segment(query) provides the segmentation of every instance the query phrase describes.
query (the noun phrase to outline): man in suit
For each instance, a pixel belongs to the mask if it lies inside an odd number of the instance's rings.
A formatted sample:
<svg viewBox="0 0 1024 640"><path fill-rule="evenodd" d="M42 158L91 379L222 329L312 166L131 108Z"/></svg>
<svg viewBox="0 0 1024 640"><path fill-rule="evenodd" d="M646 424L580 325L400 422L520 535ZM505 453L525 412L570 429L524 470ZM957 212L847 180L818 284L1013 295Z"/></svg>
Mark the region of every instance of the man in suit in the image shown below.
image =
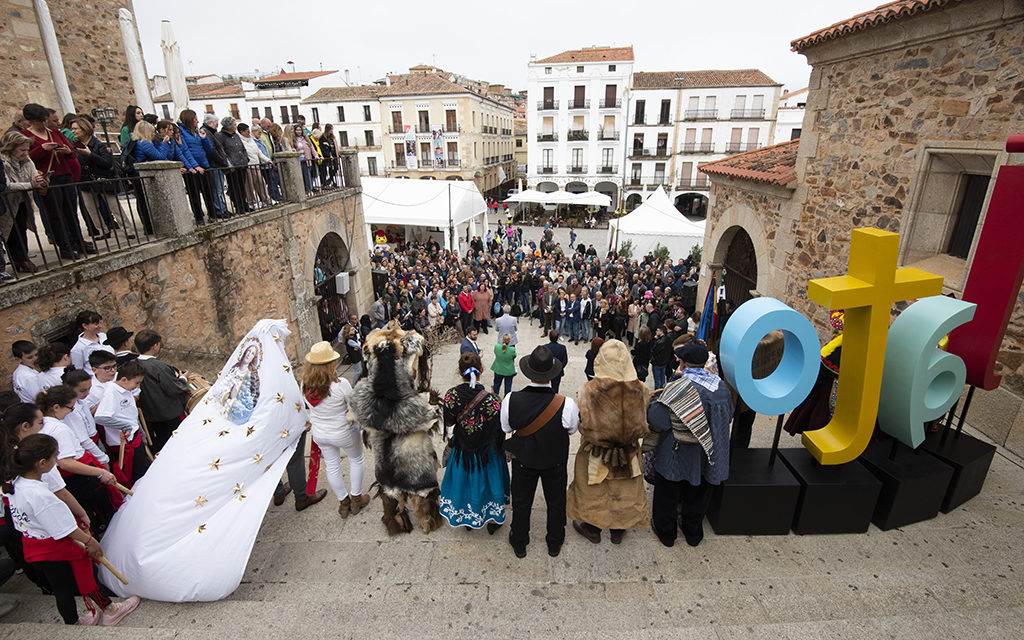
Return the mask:
<svg viewBox="0 0 1024 640"><path fill-rule="evenodd" d="M556 330L552 330L548 335L549 339L549 343L545 346L551 353L555 359L559 361L562 371L560 371L556 377L551 380L551 387L557 395L559 388L561 379L564 374L564 369L568 362L567 348L558 342L560 333Z"/></svg>
<svg viewBox="0 0 1024 640"><path fill-rule="evenodd" d="M481 351L476 342L479 333L475 327L470 327L470 328L461 344L460 351L460 355L463 353L473 353L480 357Z"/></svg>
<svg viewBox="0 0 1024 640"><path fill-rule="evenodd" d="M515 346L518 344L517 331L517 318L511 314L511 306L507 303L502 307L503 315L497 318L494 322L499 344L504 334L508 333L511 337L510 345Z"/></svg>
<svg viewBox="0 0 1024 640"><path fill-rule="evenodd" d="M545 283L545 288L541 296L541 302L543 309L544 319L542 331L542 335L551 330L556 329L557 317L558 309L555 308L559 303L559 296L549 283Z"/></svg>
<svg viewBox="0 0 1024 640"><path fill-rule="evenodd" d="M508 394L503 401L500 416L502 431L512 436L505 440L505 449L516 456L512 462L511 497L513 512L509 541L518 559L525 557L529 540L530 518L537 482L541 482L547 509L546 541L549 556L557 557L564 541L566 518L566 495L569 436L578 430L579 410L573 399L558 395L550 383L562 375L562 365L546 346L538 346L531 354L520 359L519 368L531 381L524 389Z"/></svg>

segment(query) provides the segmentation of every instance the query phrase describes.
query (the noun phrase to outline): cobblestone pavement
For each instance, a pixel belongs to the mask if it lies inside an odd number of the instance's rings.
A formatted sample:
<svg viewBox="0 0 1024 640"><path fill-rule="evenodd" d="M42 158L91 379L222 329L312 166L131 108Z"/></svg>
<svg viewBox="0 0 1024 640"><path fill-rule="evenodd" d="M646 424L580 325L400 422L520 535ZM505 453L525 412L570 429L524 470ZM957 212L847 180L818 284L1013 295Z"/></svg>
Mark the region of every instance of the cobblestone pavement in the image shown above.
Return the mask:
<svg viewBox="0 0 1024 640"><path fill-rule="evenodd" d="M981 495L949 514L885 533L872 526L866 535L719 537L705 523L706 537L699 547L663 547L648 529L631 530L621 545L592 544L569 529L561 556L548 558L543 542L544 500L538 492L528 557L517 560L507 542L507 524L493 536L444 527L426 536L419 531L389 539L384 531L378 499L357 516L339 519L331 497L299 514L291 506L269 507L240 588L226 600L212 603L174 604L146 601L116 628L102 631L61 626L52 598L41 596L21 575L0 589L0 599L16 597L21 605L0 621L0 638L193 638L207 640L278 638L452 637L690 639L962 638L972 640L1019 637L1024 611L1024 547L1019 542L1024 519L1024 461L1000 448ZM448 345L434 359L433 386L442 391L456 383L457 345ZM571 393L582 383L585 347L569 344L570 363L561 390ZM542 342L538 327L524 322L520 329L520 355ZM774 420L761 417L755 427L754 446L769 446ZM496 338L493 331L479 340L489 366ZM783 447L799 447L798 440L784 436ZM372 481L372 452L368 453L368 483ZM520 374L513 382L516 389L526 381Z"/></svg>

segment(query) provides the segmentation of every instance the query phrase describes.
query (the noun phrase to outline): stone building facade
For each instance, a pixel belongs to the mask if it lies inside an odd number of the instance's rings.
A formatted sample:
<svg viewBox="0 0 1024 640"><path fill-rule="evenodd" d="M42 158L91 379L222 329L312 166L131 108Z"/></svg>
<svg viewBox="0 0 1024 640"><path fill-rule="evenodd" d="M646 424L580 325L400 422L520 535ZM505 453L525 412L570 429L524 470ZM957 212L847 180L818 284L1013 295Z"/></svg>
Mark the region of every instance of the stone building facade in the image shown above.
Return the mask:
<svg viewBox="0 0 1024 640"><path fill-rule="evenodd" d="M344 297L351 313L367 314L374 298L365 235L352 232L364 228L359 188L348 188L304 201L289 203L101 257L5 287L0 304L0 342L7 345L20 338L40 343L66 336L78 311L90 307L102 314L104 326L122 325L133 331L150 327L164 336L166 359L181 368L199 372L212 381L239 339L261 318L285 318L292 332L285 347L292 361L298 364L311 345L321 339L314 279L315 262L323 242L343 247L351 257L349 293ZM9 381L14 364L10 358L0 359L0 379ZM294 172L288 175L300 182L291 192L304 196L296 157ZM167 211L174 199L154 209L154 215L176 215ZM180 216L191 216L182 186ZM181 163L162 163L175 175ZM180 178L173 176L169 184L181 184Z"/></svg>
<svg viewBox="0 0 1024 640"><path fill-rule="evenodd" d="M118 9L126 8L134 13L132 0L52 0L48 5L76 112L86 113L97 107L111 106L122 113L126 106L135 102L134 95L118 21ZM32 0L0 0L0 61L0 121L7 126L15 113L27 102L35 102L57 109L59 106Z"/></svg>
<svg viewBox="0 0 1024 640"><path fill-rule="evenodd" d="M703 254L712 265L720 267L739 228L750 236L757 276L753 291L778 298L814 319L825 337L828 311L805 298L809 279L846 273L851 229L868 226L901 233L900 263L943 275L947 292L960 293L968 275L998 167L1024 161L1020 155L1004 152L1008 135L1024 132L1024 68L1020 63L1024 41L1024 4L1015 0L899 0L795 41L792 48L806 56L812 67L801 138L795 153L782 158L786 142L760 161L770 174L793 170L794 178L783 185L743 174L746 154L703 166L715 179ZM1018 300L998 361L997 372L1004 375L1000 389L976 394L969 419L1000 443L1024 453L1024 300Z"/></svg>

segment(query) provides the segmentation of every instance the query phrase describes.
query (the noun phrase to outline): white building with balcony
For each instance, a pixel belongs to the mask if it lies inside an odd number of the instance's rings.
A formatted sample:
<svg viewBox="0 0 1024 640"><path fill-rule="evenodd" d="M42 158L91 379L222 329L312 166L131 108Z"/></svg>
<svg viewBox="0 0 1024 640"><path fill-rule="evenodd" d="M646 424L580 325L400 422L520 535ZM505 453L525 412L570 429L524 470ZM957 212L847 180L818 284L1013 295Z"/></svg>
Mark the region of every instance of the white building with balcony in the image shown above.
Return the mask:
<svg viewBox="0 0 1024 640"><path fill-rule="evenodd" d="M361 176L378 176L384 173L383 133L378 94L383 87L379 85L356 85L358 86L323 87L301 102L301 108L316 116L322 127L324 123L330 123L340 148L357 150Z"/></svg>
<svg viewBox="0 0 1024 640"><path fill-rule="evenodd" d="M785 93L780 97L775 129L773 144L775 144L800 138L806 108L806 101L808 93L808 87Z"/></svg>
<svg viewBox="0 0 1024 640"><path fill-rule="evenodd" d="M709 189L707 177L697 172L698 164L722 158L729 154L772 145L781 86L758 69L652 72L635 72L632 77L627 108L628 120L626 131L627 156L623 190L626 210L635 209L658 185L663 186L677 208L686 215L704 217Z"/></svg>
<svg viewBox="0 0 1024 640"><path fill-rule="evenodd" d="M245 107L241 115L246 122L255 117L268 117L274 122L282 126L296 123L300 115L304 116L309 129L314 123L331 121L323 119L326 113L320 113L319 106L303 104L303 100L309 97L322 88L342 84L341 79L334 70L326 71L307 72L284 72L250 81L243 81L242 85L245 95Z"/></svg>
<svg viewBox="0 0 1024 640"><path fill-rule="evenodd" d="M622 186L626 145L625 126L629 90L634 64L633 47L593 47L568 51L528 63L527 106L527 178L529 188L545 191L562 190L572 192L598 191L612 198L613 207L617 207Z"/></svg>

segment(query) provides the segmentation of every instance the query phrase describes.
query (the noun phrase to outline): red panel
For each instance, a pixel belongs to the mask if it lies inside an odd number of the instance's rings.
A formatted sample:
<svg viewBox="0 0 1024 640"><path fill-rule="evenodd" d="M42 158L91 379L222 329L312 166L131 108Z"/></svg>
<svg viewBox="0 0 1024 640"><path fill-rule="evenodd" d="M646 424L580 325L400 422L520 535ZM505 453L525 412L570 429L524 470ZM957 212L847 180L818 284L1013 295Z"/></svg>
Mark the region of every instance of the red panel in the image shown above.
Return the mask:
<svg viewBox="0 0 1024 640"><path fill-rule="evenodd" d="M990 390L999 386L1002 377L994 373L995 362L1024 277L1024 166L1003 166L999 170L962 300L977 304L977 311L972 321L954 330L950 335L947 351L961 357L966 364L968 384ZM1011 136L1007 147L1015 146L1019 142L1024 143L1024 136Z"/></svg>

